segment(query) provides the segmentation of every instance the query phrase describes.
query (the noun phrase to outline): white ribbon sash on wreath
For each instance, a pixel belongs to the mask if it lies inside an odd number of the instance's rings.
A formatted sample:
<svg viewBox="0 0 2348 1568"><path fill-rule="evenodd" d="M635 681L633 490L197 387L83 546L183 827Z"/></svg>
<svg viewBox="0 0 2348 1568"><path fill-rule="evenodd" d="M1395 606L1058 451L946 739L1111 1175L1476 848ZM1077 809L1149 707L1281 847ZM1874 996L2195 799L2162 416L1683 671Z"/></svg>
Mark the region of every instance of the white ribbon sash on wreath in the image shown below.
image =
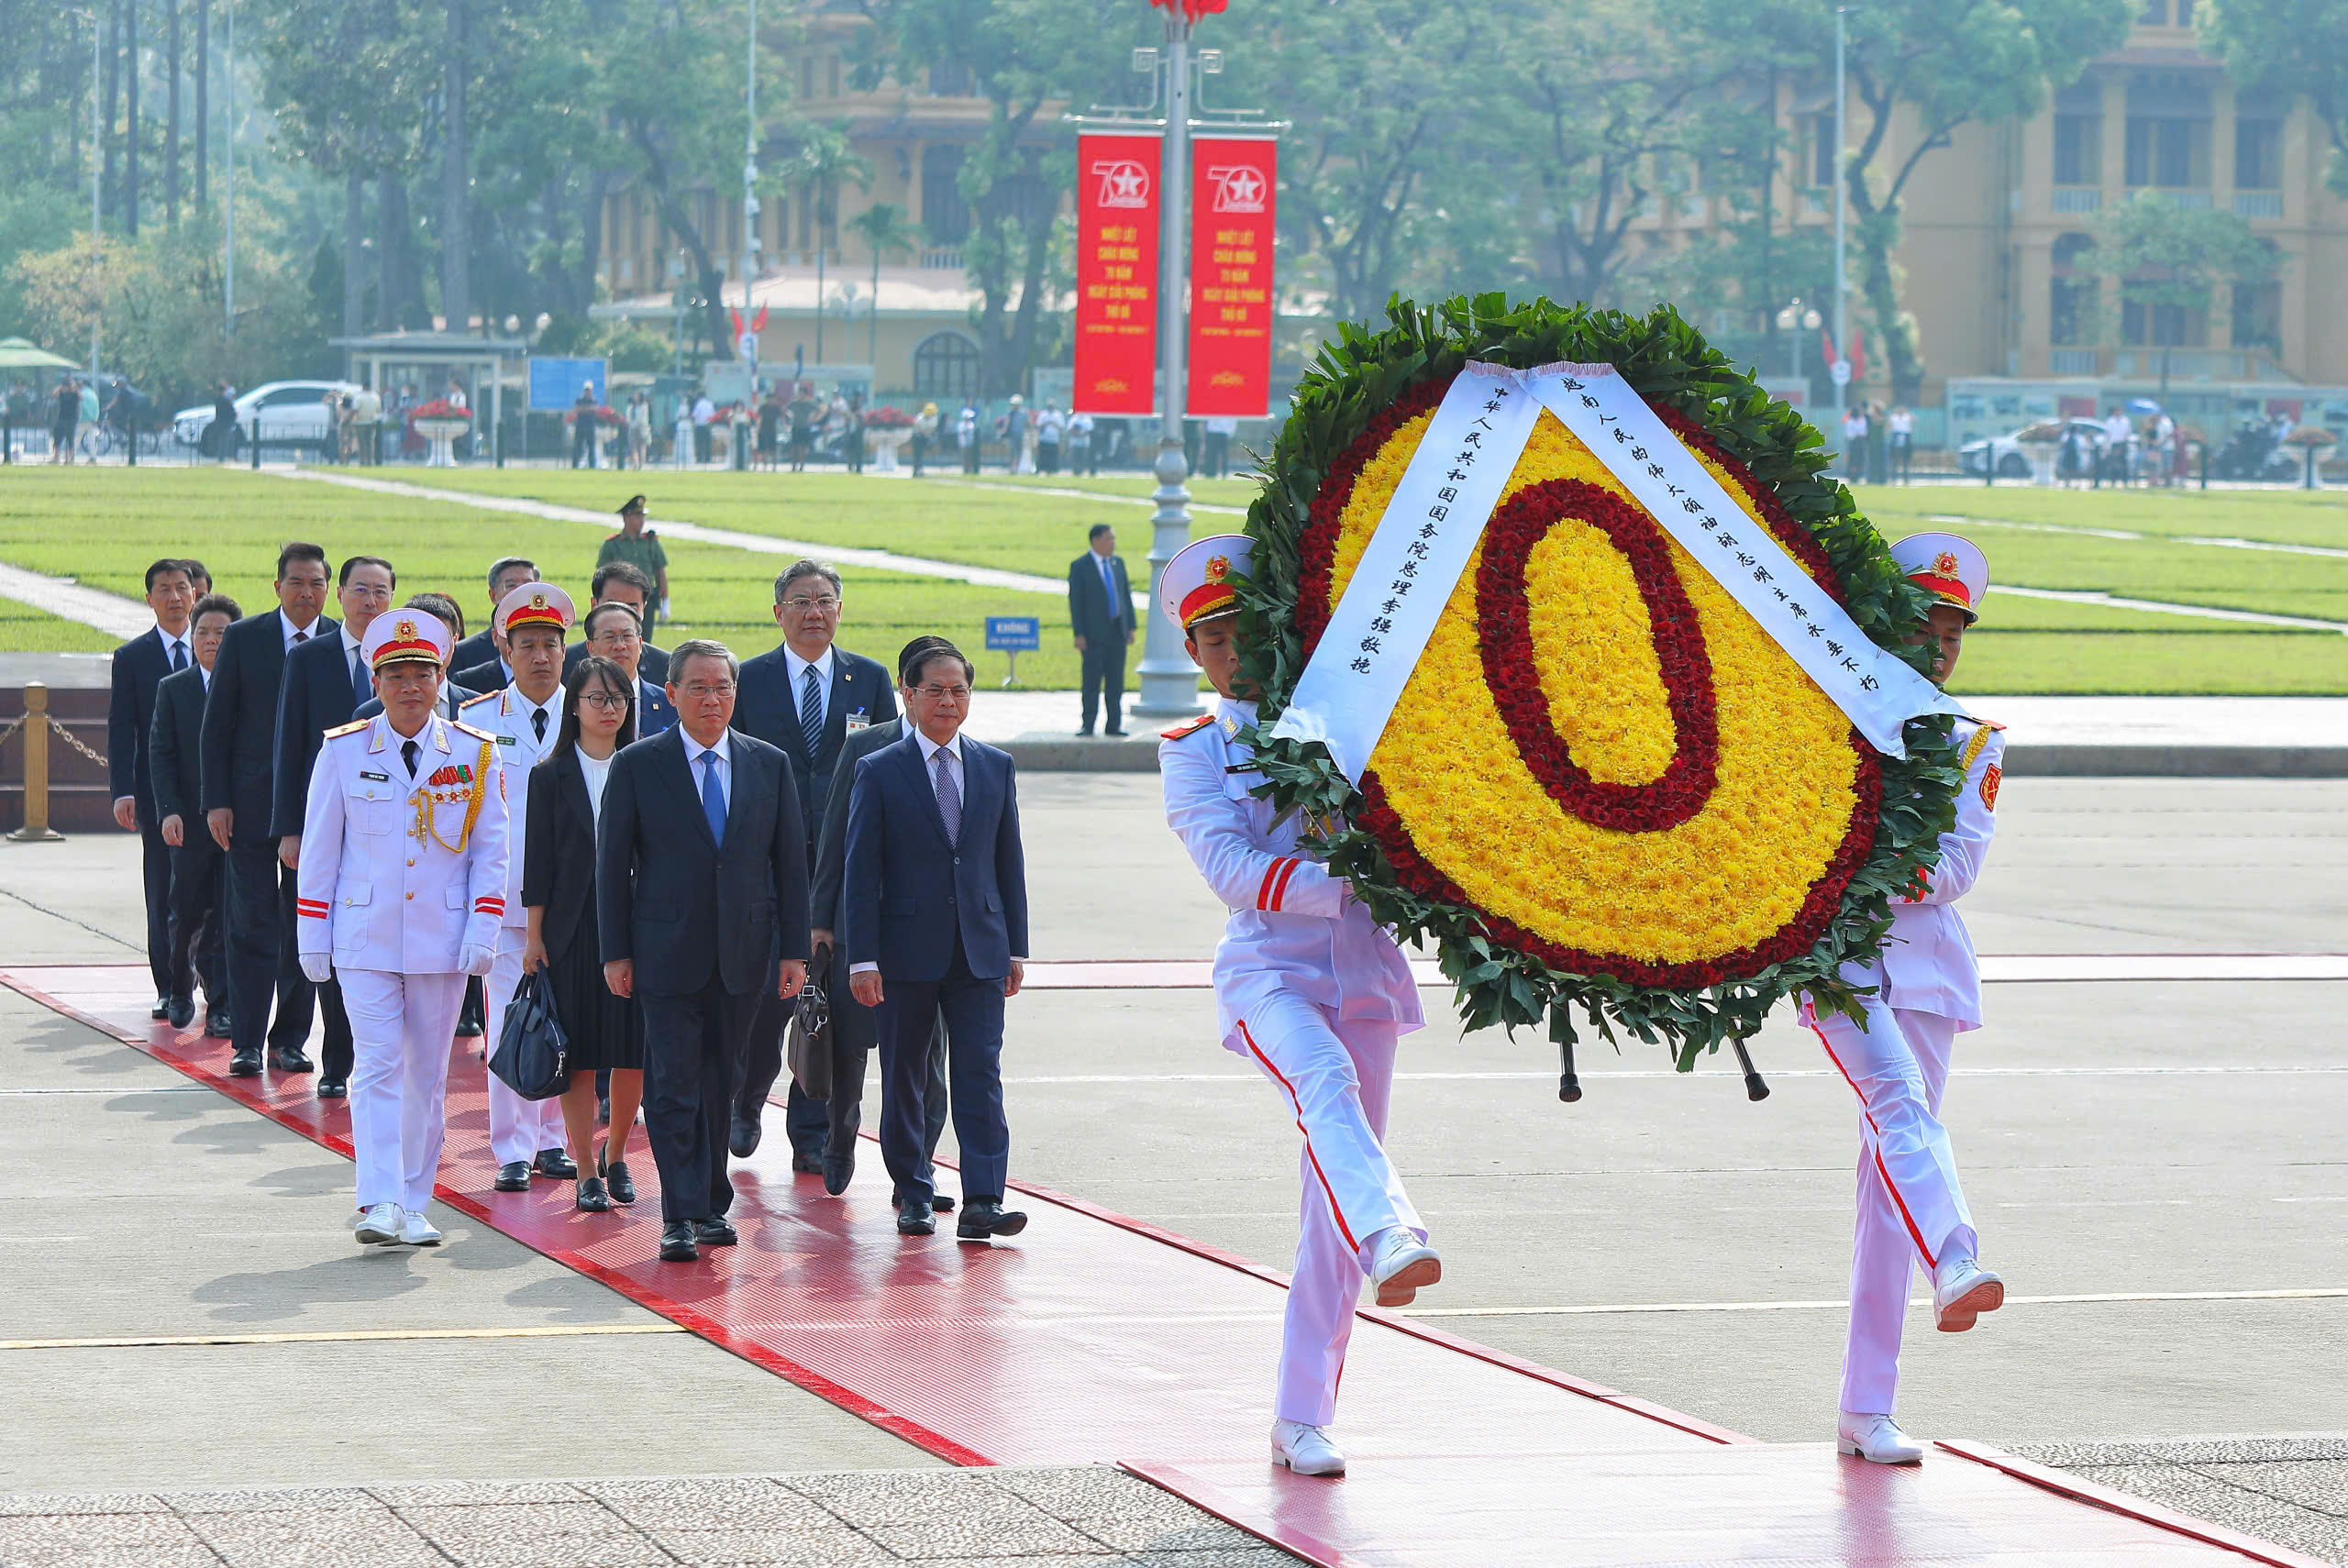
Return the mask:
<svg viewBox="0 0 2348 1568"><path fill-rule="evenodd" d="M1916 714L1966 711L1901 659L1877 646L1815 583L1767 529L1754 521L1611 365L1553 365L1528 371L1471 361L1445 392L1272 734L1324 743L1341 771L1357 783L1545 407L1590 448L1629 493L1767 633L1881 753L1903 756L1902 726Z"/></svg>

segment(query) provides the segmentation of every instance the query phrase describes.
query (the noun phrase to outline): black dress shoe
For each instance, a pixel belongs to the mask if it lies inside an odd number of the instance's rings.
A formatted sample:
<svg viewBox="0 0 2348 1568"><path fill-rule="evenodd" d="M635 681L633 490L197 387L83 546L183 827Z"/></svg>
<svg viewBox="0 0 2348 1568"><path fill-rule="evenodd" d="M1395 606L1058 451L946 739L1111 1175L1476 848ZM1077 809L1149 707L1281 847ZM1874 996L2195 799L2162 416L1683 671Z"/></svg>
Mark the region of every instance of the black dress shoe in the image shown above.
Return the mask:
<svg viewBox="0 0 2348 1568"><path fill-rule="evenodd" d="M897 1210L896 1228L900 1234L911 1236L929 1236L935 1234L935 1222L932 1213L926 1205L915 1201L903 1204Z"/></svg>
<svg viewBox="0 0 2348 1568"><path fill-rule="evenodd" d="M160 992L150 1010L150 1020L161 1021L167 1018L172 1005L169 995Z"/></svg>
<svg viewBox="0 0 2348 1568"><path fill-rule="evenodd" d="M194 1008L192 999L176 999L170 1001L165 1017L174 1029L184 1029L194 1021Z"/></svg>
<svg viewBox="0 0 2348 1568"><path fill-rule="evenodd" d="M576 1179L580 1174L578 1165L562 1149L540 1150L532 1165L537 1174L557 1179Z"/></svg>
<svg viewBox="0 0 2348 1568"><path fill-rule="evenodd" d="M825 1156L819 1154L794 1150L792 1162L792 1168L795 1173L807 1174L821 1174L825 1167Z"/></svg>
<svg viewBox="0 0 2348 1568"><path fill-rule="evenodd" d="M939 1192L933 1196L932 1203L933 1209L937 1213L954 1212L958 1201L952 1197Z"/></svg>
<svg viewBox="0 0 2348 1568"><path fill-rule="evenodd" d="M609 1195L615 1203L625 1205L633 1204L637 1198L637 1190L626 1161L612 1162L607 1159L608 1144L598 1151L597 1163L598 1170L606 1185Z"/></svg>
<svg viewBox="0 0 2348 1568"><path fill-rule="evenodd" d="M232 1055L228 1069L230 1076L240 1077L257 1077L262 1072L262 1053L256 1047L237 1050Z"/></svg>
<svg viewBox="0 0 2348 1568"><path fill-rule="evenodd" d="M735 1226L723 1216L696 1221L694 1231L696 1241L701 1247L734 1246L737 1244L738 1235Z"/></svg>
<svg viewBox="0 0 2348 1568"><path fill-rule="evenodd" d="M324 1099L347 1099L348 1095L347 1080L338 1077L324 1077L319 1079L316 1088L317 1098Z"/></svg>
<svg viewBox="0 0 2348 1568"><path fill-rule="evenodd" d="M847 1153L836 1155L827 1153L823 1156L822 1166L824 1186L827 1194L836 1197L842 1195L851 1184L855 1168L855 1154L852 1147Z"/></svg>
<svg viewBox="0 0 2348 1568"><path fill-rule="evenodd" d="M729 1149L735 1157L747 1158L754 1154L762 1138L762 1123L755 1119L746 1118L737 1114L732 1119L729 1138Z"/></svg>
<svg viewBox="0 0 2348 1568"><path fill-rule="evenodd" d="M272 1049L270 1054L270 1066L279 1072L295 1074L308 1073L316 1070L314 1063L299 1046Z"/></svg>
<svg viewBox="0 0 2348 1568"><path fill-rule="evenodd" d="M205 1032L207 1037L225 1040L230 1038L233 1032L231 1014L224 1008L208 1010Z"/></svg>
<svg viewBox="0 0 2348 1568"><path fill-rule="evenodd" d="M467 986L456 1030L458 1037L473 1038L481 1036L484 1032L484 1006L482 1000L482 982L477 977L471 977Z"/></svg>
<svg viewBox="0 0 2348 1568"><path fill-rule="evenodd" d="M692 1221L675 1220L664 1223L659 1251L659 1258L664 1262L692 1262L698 1258L698 1250L695 1240L695 1227Z"/></svg>
<svg viewBox="0 0 2348 1568"><path fill-rule="evenodd" d="M1080 729L1073 734L1073 738L1091 738L1094 733L1090 729Z"/></svg>
<svg viewBox="0 0 2348 1568"><path fill-rule="evenodd" d="M957 1235L959 1240L983 1241L998 1236L1006 1237L1017 1235L1026 1227L1027 1217L1024 1212L1004 1210L999 1201L989 1199L972 1199L966 1204L958 1223Z"/></svg>
<svg viewBox="0 0 2348 1568"><path fill-rule="evenodd" d="M600 1178L590 1176L578 1181L575 1197L575 1206L577 1209L589 1212L607 1212L612 1206L604 1184Z"/></svg>
<svg viewBox="0 0 2348 1568"><path fill-rule="evenodd" d="M526 1192L530 1187L531 1166L527 1161L513 1161L502 1165L493 1182L494 1190L507 1192Z"/></svg>

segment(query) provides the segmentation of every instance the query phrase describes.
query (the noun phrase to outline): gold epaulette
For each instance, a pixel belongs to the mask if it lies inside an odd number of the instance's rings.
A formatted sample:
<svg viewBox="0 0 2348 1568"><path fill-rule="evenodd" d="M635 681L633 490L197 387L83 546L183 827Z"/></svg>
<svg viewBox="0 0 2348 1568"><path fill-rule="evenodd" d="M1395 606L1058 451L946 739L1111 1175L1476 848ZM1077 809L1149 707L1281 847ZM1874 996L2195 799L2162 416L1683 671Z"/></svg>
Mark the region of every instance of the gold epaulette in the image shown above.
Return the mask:
<svg viewBox="0 0 2348 1568"><path fill-rule="evenodd" d="M371 724L371 719L361 719L325 730L322 739L330 739L364 731Z"/></svg>
<svg viewBox="0 0 2348 1568"><path fill-rule="evenodd" d="M1977 721L1977 726L1962 755L1960 765L1961 770L1968 772L1986 748L1992 735L2004 730L2005 726L1994 721Z"/></svg>
<svg viewBox="0 0 2348 1568"><path fill-rule="evenodd" d="M459 720L449 721L452 728L476 739L494 745L499 737L494 734Z"/></svg>
<svg viewBox="0 0 2348 1568"><path fill-rule="evenodd" d="M1160 732L1164 740L1179 740L1212 724L1213 721L1213 714L1206 714Z"/></svg>
<svg viewBox="0 0 2348 1568"><path fill-rule="evenodd" d="M502 695L503 688L473 697L459 704L459 711L461 712L480 703L494 701Z"/></svg>

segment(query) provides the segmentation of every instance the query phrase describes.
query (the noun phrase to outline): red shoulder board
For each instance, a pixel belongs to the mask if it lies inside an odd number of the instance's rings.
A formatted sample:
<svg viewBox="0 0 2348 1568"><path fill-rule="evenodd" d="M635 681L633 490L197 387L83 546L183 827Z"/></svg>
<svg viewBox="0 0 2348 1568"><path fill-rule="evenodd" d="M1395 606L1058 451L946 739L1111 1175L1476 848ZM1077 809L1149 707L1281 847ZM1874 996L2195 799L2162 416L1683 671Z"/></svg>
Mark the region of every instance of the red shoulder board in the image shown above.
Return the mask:
<svg viewBox="0 0 2348 1568"><path fill-rule="evenodd" d="M1187 736L1213 723L1214 719L1212 714L1205 714L1161 732L1161 738L1168 740L1177 740Z"/></svg>

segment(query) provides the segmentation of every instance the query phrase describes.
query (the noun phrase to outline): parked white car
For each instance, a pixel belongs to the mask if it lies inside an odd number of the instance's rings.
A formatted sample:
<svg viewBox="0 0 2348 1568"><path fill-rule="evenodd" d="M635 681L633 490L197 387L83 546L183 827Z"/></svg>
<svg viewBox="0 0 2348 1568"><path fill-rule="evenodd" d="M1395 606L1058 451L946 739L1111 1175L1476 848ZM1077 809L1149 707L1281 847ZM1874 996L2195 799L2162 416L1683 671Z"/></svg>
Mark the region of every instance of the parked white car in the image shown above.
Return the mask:
<svg viewBox="0 0 2348 1568"><path fill-rule="evenodd" d="M265 383L242 393L235 401L239 444L252 437L258 417L262 436L267 440L323 441L333 425L326 398L360 390L354 383L319 381L291 381ZM215 418L214 405L207 403L182 410L173 418L173 436L185 447L201 447Z"/></svg>

